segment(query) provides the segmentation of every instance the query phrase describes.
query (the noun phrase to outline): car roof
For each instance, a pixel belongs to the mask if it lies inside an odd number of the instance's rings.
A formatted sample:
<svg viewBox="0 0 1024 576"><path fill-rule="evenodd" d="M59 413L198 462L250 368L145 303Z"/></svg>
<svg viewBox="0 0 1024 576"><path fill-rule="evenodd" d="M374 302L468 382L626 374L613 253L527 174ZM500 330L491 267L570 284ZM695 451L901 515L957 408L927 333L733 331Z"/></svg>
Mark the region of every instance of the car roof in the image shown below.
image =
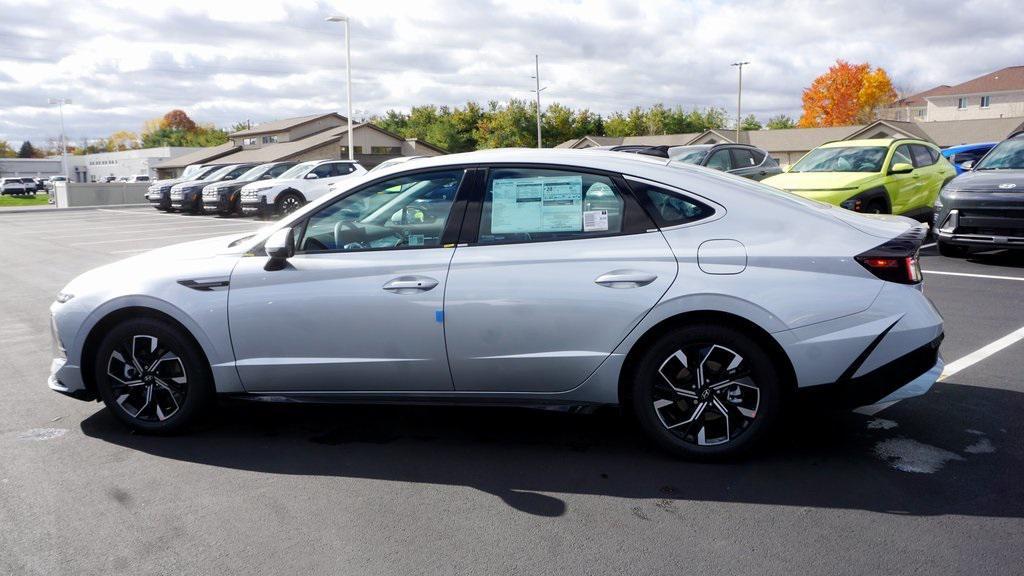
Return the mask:
<svg viewBox="0 0 1024 576"><path fill-rule="evenodd" d="M863 139L841 140L829 142L818 147L821 148L852 147L868 147L875 146L888 147L897 142L902 142L922 144L933 146L935 145L924 140L909 138L877 138L875 139Z"/></svg>
<svg viewBox="0 0 1024 576"><path fill-rule="evenodd" d="M942 150L943 154L960 152L963 151L967 151L982 148L990 148L995 146L998 142L986 142L984 143L976 143L964 144L947 147Z"/></svg>

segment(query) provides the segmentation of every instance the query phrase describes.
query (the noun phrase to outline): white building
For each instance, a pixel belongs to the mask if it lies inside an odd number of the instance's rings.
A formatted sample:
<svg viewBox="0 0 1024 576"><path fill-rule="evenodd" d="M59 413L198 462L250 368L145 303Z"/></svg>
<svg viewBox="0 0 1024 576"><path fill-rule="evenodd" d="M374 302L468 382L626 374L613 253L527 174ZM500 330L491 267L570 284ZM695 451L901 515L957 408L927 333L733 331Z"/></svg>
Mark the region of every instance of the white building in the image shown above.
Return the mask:
<svg viewBox="0 0 1024 576"><path fill-rule="evenodd" d="M99 153L78 156L68 155L69 180L76 182L101 182L111 177L116 180L137 175L145 175L155 179L156 175L155 165L170 159L200 150L198 147L158 147L123 151Z"/></svg>
<svg viewBox="0 0 1024 576"><path fill-rule="evenodd" d="M926 122L1020 117L1024 115L1024 66L1015 66L1002 69L953 86L943 85L901 99L882 111L881 118L887 120Z"/></svg>
<svg viewBox="0 0 1024 576"><path fill-rule="evenodd" d="M58 158L54 159L50 158L43 159L5 158L0 158L0 177L27 177L38 178L55 176L61 174L61 160Z"/></svg>

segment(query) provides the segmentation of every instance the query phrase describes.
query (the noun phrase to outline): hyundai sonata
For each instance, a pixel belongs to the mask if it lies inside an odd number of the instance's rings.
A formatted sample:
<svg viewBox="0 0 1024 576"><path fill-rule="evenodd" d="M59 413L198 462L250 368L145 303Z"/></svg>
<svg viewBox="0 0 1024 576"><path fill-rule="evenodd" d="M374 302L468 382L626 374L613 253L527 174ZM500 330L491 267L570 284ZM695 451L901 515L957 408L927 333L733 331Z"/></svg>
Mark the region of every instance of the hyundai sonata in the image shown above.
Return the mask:
<svg viewBox="0 0 1024 576"><path fill-rule="evenodd" d="M210 408L218 394L273 401L358 402L393 401L530 405L624 405L654 442L681 456L713 458L748 450L768 434L786 406L802 392L847 408L925 393L943 369L938 349L943 333L941 318L922 292L917 254L925 229L902 217L861 215L707 169L644 156L569 150L499 150L428 158L348 179L343 186L254 235L216 238L160 249L87 272L66 285L51 308L56 351L48 386L78 399L101 399L118 419L135 430L157 433L177 432Z"/></svg>

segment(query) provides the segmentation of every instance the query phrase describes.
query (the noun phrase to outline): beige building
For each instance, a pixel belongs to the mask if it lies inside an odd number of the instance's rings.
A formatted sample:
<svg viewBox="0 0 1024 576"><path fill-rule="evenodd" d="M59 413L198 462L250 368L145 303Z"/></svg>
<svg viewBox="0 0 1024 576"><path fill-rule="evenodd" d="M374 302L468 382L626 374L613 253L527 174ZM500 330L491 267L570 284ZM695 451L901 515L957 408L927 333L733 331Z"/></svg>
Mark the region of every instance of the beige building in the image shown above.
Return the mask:
<svg viewBox="0 0 1024 576"><path fill-rule="evenodd" d="M160 178L176 177L189 164L211 164L262 163L278 161L299 161L347 158L349 142L346 118L335 112L268 122L255 127L230 134L230 140L224 144L199 150L159 164L156 168ZM441 149L419 140L404 138L370 123L353 124L354 157L366 168L370 168L388 159L400 156L432 156L446 153Z"/></svg>
<svg viewBox="0 0 1024 576"><path fill-rule="evenodd" d="M926 122L1007 118L1024 116L1024 66L1015 66L1002 69L953 86L943 85L903 98L881 112L881 118L888 120Z"/></svg>
<svg viewBox="0 0 1024 576"><path fill-rule="evenodd" d="M1006 118L923 122L880 120L867 125L821 128L798 128L774 130L740 131L740 143L757 146L768 152L780 165L793 164L808 151L829 141L875 138L914 138L932 142L941 148L967 143L1000 141L1014 132L1024 129L1024 116ZM736 133L732 129L709 130L699 134L687 134L623 137L587 136L562 143L557 147L582 149L598 146L629 145L670 146L683 145L714 144L735 141Z"/></svg>

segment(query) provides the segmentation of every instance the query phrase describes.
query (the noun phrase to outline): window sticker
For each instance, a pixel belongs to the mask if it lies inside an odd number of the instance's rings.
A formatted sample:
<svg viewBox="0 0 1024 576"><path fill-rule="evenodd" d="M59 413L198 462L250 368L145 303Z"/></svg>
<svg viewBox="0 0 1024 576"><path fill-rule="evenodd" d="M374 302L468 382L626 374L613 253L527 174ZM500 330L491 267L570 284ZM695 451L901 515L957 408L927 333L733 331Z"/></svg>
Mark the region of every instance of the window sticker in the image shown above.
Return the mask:
<svg viewBox="0 0 1024 576"><path fill-rule="evenodd" d="M493 180L492 192L491 233L552 232L581 232L583 219L582 190L582 175L500 179Z"/></svg>
<svg viewBox="0 0 1024 576"><path fill-rule="evenodd" d="M602 231L608 231L609 227L608 212L607 210L590 210L583 212L583 232Z"/></svg>

